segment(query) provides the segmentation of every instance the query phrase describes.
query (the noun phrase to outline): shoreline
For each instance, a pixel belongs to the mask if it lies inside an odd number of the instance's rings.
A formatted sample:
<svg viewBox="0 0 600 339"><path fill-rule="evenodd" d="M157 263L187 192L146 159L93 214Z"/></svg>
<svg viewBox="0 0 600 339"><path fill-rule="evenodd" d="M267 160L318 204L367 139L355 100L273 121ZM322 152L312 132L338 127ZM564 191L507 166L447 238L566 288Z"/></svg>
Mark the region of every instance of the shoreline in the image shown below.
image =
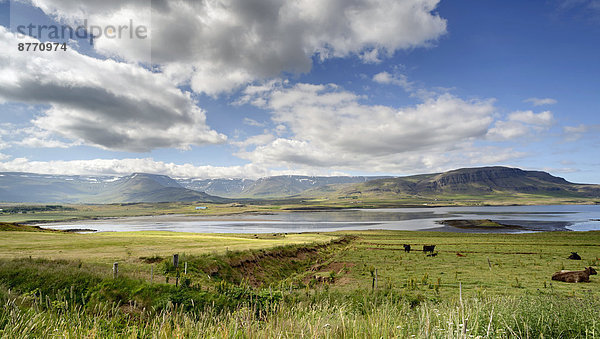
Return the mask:
<svg viewBox="0 0 600 339"><path fill-rule="evenodd" d="M254 210L209 214L161 212L135 215L129 216L91 216L87 217L83 216L66 217L61 220L50 220L46 219L34 220L30 220L18 223L26 225L37 225L49 223L64 222L74 222L92 220L107 220L123 218L165 216L174 215L172 216L209 217L214 217L248 215L270 215L278 213L283 213L306 212L310 213L323 212L331 212L349 210L366 210L389 209L400 209L404 208L409 209L448 208L475 208L498 207L517 207L540 206L598 206L600 203L593 202L587 203L560 203L538 204L480 204L476 205L470 204L446 204L434 205L412 204L383 204L378 206L374 205L358 206L306 206L282 208L273 212L269 211L260 211ZM73 206L86 206L86 204L76 204ZM143 203L134 203L137 204L145 204Z"/></svg>

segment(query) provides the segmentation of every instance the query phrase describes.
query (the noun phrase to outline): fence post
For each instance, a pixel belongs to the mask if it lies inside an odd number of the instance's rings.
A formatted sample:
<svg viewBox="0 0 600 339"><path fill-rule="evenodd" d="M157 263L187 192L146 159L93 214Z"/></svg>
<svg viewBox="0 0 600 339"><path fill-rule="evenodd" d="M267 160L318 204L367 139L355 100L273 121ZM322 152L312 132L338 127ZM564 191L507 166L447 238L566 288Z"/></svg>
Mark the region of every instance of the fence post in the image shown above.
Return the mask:
<svg viewBox="0 0 600 339"><path fill-rule="evenodd" d="M176 268L178 268L179 260L179 254L173 254L173 266Z"/></svg>
<svg viewBox="0 0 600 339"><path fill-rule="evenodd" d="M113 278L115 278L115 280L118 276L118 262L114 262L113 265Z"/></svg>

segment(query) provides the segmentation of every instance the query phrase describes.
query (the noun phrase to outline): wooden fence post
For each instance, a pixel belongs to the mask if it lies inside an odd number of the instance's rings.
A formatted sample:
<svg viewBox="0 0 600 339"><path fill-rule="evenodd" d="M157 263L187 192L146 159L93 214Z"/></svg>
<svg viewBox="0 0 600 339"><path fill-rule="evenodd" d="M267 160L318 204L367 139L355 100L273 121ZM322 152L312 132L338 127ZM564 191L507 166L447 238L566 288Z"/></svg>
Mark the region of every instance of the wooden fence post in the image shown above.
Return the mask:
<svg viewBox="0 0 600 339"><path fill-rule="evenodd" d="M113 265L113 278L115 278L115 280L118 276L118 262L114 262Z"/></svg>
<svg viewBox="0 0 600 339"><path fill-rule="evenodd" d="M178 268L179 260L179 254L173 254L173 266L176 268Z"/></svg>

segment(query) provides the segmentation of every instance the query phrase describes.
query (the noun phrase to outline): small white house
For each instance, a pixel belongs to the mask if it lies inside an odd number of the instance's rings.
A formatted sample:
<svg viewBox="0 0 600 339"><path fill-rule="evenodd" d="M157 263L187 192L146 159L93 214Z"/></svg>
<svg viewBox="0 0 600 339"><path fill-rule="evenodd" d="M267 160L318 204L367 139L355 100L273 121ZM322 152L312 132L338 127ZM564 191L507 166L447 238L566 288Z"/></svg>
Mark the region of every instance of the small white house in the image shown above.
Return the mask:
<svg viewBox="0 0 600 339"><path fill-rule="evenodd" d="M194 210L204 210L208 208L205 206L198 206L194 208L196 209Z"/></svg>

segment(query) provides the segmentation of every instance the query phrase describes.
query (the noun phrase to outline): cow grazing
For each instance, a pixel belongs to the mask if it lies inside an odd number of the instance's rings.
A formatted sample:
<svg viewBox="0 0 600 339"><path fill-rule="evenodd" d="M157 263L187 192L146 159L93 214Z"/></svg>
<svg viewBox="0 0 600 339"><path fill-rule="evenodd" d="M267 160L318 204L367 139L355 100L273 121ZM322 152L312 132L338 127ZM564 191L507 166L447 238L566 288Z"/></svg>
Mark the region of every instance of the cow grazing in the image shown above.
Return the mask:
<svg viewBox="0 0 600 339"><path fill-rule="evenodd" d="M568 258L568 259L575 260L579 260L583 259L576 253L578 252L571 252L571 254Z"/></svg>
<svg viewBox="0 0 600 339"><path fill-rule="evenodd" d="M428 252L433 253L435 248L435 245L423 245L423 252L426 253Z"/></svg>
<svg viewBox="0 0 600 339"><path fill-rule="evenodd" d="M404 247L404 251L408 253L410 253L411 249L411 245L407 244L404 244L403 247Z"/></svg>
<svg viewBox="0 0 600 339"><path fill-rule="evenodd" d="M581 271L561 271L557 272L552 275L552 280L561 281L570 283L585 282L589 282L589 276L598 274L592 267L588 267Z"/></svg>

